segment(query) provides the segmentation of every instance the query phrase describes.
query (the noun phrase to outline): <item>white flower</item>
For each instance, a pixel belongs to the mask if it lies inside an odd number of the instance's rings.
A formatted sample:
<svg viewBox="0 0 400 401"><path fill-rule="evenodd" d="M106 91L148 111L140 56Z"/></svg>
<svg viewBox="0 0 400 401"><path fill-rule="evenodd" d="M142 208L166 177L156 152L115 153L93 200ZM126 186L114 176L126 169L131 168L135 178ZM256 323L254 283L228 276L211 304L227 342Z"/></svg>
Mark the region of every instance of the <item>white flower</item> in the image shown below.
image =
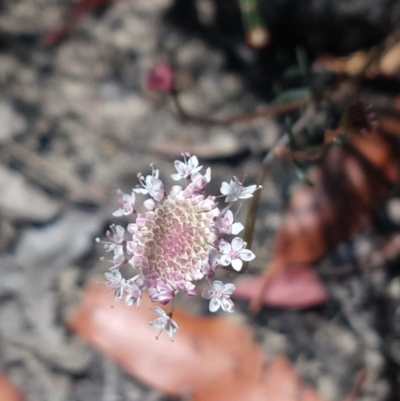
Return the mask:
<svg viewBox="0 0 400 401"><path fill-rule="evenodd" d="M142 293L142 291L136 283L132 282L131 283L132 279L131 279L127 281L125 286L125 290L127 294L125 300L125 302L127 306L131 306L135 304L136 303L138 308L139 307L141 299Z"/></svg>
<svg viewBox="0 0 400 401"><path fill-rule="evenodd" d="M230 244L229 242L222 241L219 246L219 249L222 254L220 262L223 266L227 266L231 263L233 270L240 271L243 264L242 260L247 262L252 260L255 258L255 254L251 250L245 249L246 244L240 237L235 237Z"/></svg>
<svg viewBox="0 0 400 401"><path fill-rule="evenodd" d="M122 298L124 290L125 284L125 280L122 276L120 272L117 270L113 270L115 271L107 272L105 274L106 279L107 277L107 286L113 289L114 289L114 294L115 300L118 300Z"/></svg>
<svg viewBox="0 0 400 401"><path fill-rule="evenodd" d="M145 179L141 173L137 174L143 188L137 188L133 189L134 192L144 194L148 194L158 201L162 200L164 196L164 186L162 182L159 178L159 169L154 170L153 168L152 175L147 175Z"/></svg>
<svg viewBox="0 0 400 401"><path fill-rule="evenodd" d="M104 249L108 252L115 252L119 253L124 250L123 249L124 237L125 230L122 226L113 224L111 225L110 226L110 230L106 230L106 235L110 241L102 241L98 238L96 238L96 242L101 243L103 243Z"/></svg>
<svg viewBox="0 0 400 401"><path fill-rule="evenodd" d="M227 234L231 234L235 235L242 231L244 228L243 224L239 222L235 223L233 223L234 219L233 214L231 210L227 210L224 214L223 216L220 216L216 218L215 225L216 229L221 233Z"/></svg>
<svg viewBox="0 0 400 401"><path fill-rule="evenodd" d="M225 202L229 203L234 202L239 199L246 199L251 198L256 190L261 188L261 186L253 185L247 187L243 187L243 183L239 181L237 177L233 176L229 184L227 182L223 182L220 189L222 195L226 197Z"/></svg>
<svg viewBox="0 0 400 401"><path fill-rule="evenodd" d="M135 194L132 190L132 194L130 195L122 193L119 189L118 193L122 196L118 199L118 201L122 206L121 208L114 212L112 214L117 217L125 215L130 215L134 210L135 198Z"/></svg>
<svg viewBox="0 0 400 401"><path fill-rule="evenodd" d="M214 281L211 289L205 289L202 293L202 297L210 300L209 307L210 312L216 312L220 307L226 312L234 312L234 305L231 299L230 300L230 295L234 292L235 288L234 284L230 283L224 285L221 281Z"/></svg>
<svg viewBox="0 0 400 401"><path fill-rule="evenodd" d="M211 180L211 169L209 166L206 170L205 176L198 172L192 174L191 179L192 182L187 186L183 192L184 197L189 197L203 190Z"/></svg>
<svg viewBox="0 0 400 401"><path fill-rule="evenodd" d="M149 323L153 328L160 329L160 333L156 336L157 340L159 336L164 329L167 333L171 341L173 341L173 338L178 328L178 326L176 322L162 309L157 306L150 309L154 310L160 317Z"/></svg>
<svg viewBox="0 0 400 401"><path fill-rule="evenodd" d="M193 174L198 172L203 168L199 164L198 160L196 156L193 156L189 157L191 155L188 153L181 153L184 158L184 162L177 160L173 163L177 171L177 173L173 174L171 174L171 178L176 181L177 181L183 178L187 178ZM189 159L186 160L186 155Z"/></svg>

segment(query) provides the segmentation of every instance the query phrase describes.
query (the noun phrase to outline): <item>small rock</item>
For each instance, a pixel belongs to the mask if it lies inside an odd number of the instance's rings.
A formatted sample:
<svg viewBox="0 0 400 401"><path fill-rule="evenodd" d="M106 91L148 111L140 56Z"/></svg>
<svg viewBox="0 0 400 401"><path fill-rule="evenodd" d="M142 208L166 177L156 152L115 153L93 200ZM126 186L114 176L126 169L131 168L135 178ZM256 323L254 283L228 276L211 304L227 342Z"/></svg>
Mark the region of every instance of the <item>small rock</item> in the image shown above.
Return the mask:
<svg viewBox="0 0 400 401"><path fill-rule="evenodd" d="M22 266L27 268L31 271L35 272L35 268L43 271L70 266L73 261L80 257L91 248L95 235L100 229L102 222L102 218L97 214L72 209L68 211L58 220L49 226L44 228L33 228L25 231L17 247L16 252L17 262Z"/></svg>
<svg viewBox="0 0 400 401"><path fill-rule="evenodd" d="M45 195L28 182L23 176L4 167L0 166L0 210L6 215L11 218L39 222L43 222L47 221L56 215L60 209L60 203L56 202Z"/></svg>
<svg viewBox="0 0 400 401"><path fill-rule="evenodd" d="M25 128L25 120L19 115L15 111L10 103L4 100L0 100L0 122L1 120L0 129L0 145L9 141Z"/></svg>

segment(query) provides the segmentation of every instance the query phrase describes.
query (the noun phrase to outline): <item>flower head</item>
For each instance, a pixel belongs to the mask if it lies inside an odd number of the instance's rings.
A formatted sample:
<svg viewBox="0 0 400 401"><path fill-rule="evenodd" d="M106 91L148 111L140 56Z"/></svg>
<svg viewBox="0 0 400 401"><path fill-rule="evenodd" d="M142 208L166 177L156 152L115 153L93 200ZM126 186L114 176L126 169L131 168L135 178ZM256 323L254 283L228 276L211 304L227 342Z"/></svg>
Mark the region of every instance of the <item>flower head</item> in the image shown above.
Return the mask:
<svg viewBox="0 0 400 401"><path fill-rule="evenodd" d="M151 300L167 306L179 291L189 296L197 295L196 283L200 280L210 278L220 269L231 264L235 270L240 270L244 261L249 261L255 258L254 253L247 249L244 241L238 237L231 239L231 235L236 235L243 229L243 225L235 220L234 214L229 209L231 205L221 210L217 201L218 197L206 195L206 188L211 180L211 169L207 168L203 175L197 157L183 152L184 161L174 161L177 173L170 175L173 180L187 179L186 186L173 185L168 193L157 169L152 168L151 176L138 175L140 187L134 188L131 195L122 194L120 201L123 207L113 214L120 216L126 216L132 214L136 193L150 197L143 202L143 211L135 211L133 220L129 222L126 231L122 226L112 225L107 233L108 241L103 243L106 251L113 253L112 266L106 275L108 286L114 289L116 300L124 298L126 304L139 306L143 293L147 291ZM234 289L233 284L224 285L219 281L215 281L211 290L203 294L210 302L210 310L214 311L221 307L224 311L233 312L233 304L230 297ZM177 330L177 325L172 319L172 314L168 314L159 307L154 308L159 317L150 324L155 327L166 331L171 339ZM227 197L245 198L251 196L257 186L244 187L236 180L232 180L230 184L223 185ZM135 272L131 279L124 279L119 270L121 265L129 262Z"/></svg>

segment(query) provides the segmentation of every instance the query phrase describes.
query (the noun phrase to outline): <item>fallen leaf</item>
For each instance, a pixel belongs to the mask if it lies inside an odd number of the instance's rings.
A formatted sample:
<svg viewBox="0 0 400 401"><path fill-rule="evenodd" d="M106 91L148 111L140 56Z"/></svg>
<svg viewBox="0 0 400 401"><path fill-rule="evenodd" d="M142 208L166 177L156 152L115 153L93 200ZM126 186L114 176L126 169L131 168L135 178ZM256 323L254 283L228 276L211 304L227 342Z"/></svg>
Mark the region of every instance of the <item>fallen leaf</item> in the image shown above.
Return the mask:
<svg viewBox="0 0 400 401"><path fill-rule="evenodd" d="M153 312L149 311L150 301L144 300L139 309L128 307L119 302L112 309L113 297L104 285L90 283L86 289L83 302L68 320L69 324L76 332L109 356L117 361L129 372L147 384L173 396L192 396L195 401L229 400L234 401L251 400L286 401L321 401L312 388L302 383L289 361L283 358L266 361L261 349L254 341L251 332L248 328L234 324L228 320L217 317L208 317L194 316L177 307L173 315L179 326L174 342L169 342L166 336L161 335L159 340L154 339L157 332L147 323L155 318Z"/></svg>
<svg viewBox="0 0 400 401"><path fill-rule="evenodd" d="M264 292L262 301L264 305L281 308L295 309L312 307L323 304L328 300L328 294L324 286L315 272L307 265L299 265L295 266L291 266L290 270L282 270L272 277L268 285L268 289ZM259 281L259 277L253 277L244 280L236 285L236 290L233 295L235 298L239 298L249 299L258 287Z"/></svg>
<svg viewBox="0 0 400 401"><path fill-rule="evenodd" d="M373 213L383 202L389 194L391 189L400 178L400 116L390 116L384 115L372 132L362 135L352 135L349 142L343 146L328 149L321 160L310 169L308 177L313 186L301 185L295 190L283 220L283 224L277 234L270 265L260 279L258 287L253 293L250 306L254 310L258 310L266 296L273 277L284 270L290 271L292 266L299 264L310 264L318 260L336 244L359 232L369 224ZM393 104L395 109L399 101L397 98ZM237 290L241 292L240 283Z"/></svg>
<svg viewBox="0 0 400 401"><path fill-rule="evenodd" d="M1 374L0 375L0 400L3 401L23 401L24 399L23 395L17 387L5 376Z"/></svg>

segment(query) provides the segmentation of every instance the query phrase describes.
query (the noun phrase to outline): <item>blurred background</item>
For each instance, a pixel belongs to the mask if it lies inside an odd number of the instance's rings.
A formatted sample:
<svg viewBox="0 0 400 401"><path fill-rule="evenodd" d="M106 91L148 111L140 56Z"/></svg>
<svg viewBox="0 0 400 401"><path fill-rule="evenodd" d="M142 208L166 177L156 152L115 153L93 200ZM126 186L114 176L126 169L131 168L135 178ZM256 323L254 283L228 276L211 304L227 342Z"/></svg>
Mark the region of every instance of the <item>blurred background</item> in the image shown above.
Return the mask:
<svg viewBox="0 0 400 401"><path fill-rule="evenodd" d="M0 0L0 401L49 401L257 400L394 401L400 399L400 279L398 274L400 211L400 123L398 102L400 62L399 32L400 2L393 0L36 0ZM232 321L247 328L260 352L286 381L273 385L275 393L243 386L240 395L229 393L230 382L225 380L226 393L216 393L210 384L202 393L194 391L190 380L172 391L161 377L151 376L152 369L107 335L102 342L102 326L90 325L83 316L81 323L67 324L83 300L86 283L102 281L109 264L99 261L104 249L95 242L115 220L111 214L117 207L117 188L128 193L137 183L137 173L150 174L152 162L169 185L174 162L183 150L197 155L203 165L212 167L211 191L217 196L221 182L236 176L251 184L265 171L266 177L257 216L252 248L258 257L248 271L257 280L277 253L297 255L289 245L272 248L286 221L285 213L299 186L318 194L319 206L328 204L329 212L316 211L318 241L304 232L305 241L322 242L318 249L296 260L307 266L292 274L290 263L281 266L273 296L263 298L264 306L255 313L247 308L256 290L243 286ZM150 87L148 75L159 62L170 64L175 86L169 91ZM153 337L143 346L151 359L171 370L180 341L179 334L172 345L165 342L166 355L153 354ZM208 303L198 297L185 305L193 316L207 315ZM332 143L326 133L334 130L335 145L343 158L326 156ZM244 222L249 204L242 205L238 217ZM125 334L135 346L135 325ZM233 358L229 350L221 350L219 360ZM276 156L277 144L287 150L285 157ZM188 367L197 353L186 352ZM112 310L109 294L105 306L92 306ZM277 357L285 360L284 367L273 364ZM201 368L191 380L202 381ZM115 324L116 340L124 329ZM383 136L373 139L378 126ZM208 336L206 327L196 335Z"/></svg>

